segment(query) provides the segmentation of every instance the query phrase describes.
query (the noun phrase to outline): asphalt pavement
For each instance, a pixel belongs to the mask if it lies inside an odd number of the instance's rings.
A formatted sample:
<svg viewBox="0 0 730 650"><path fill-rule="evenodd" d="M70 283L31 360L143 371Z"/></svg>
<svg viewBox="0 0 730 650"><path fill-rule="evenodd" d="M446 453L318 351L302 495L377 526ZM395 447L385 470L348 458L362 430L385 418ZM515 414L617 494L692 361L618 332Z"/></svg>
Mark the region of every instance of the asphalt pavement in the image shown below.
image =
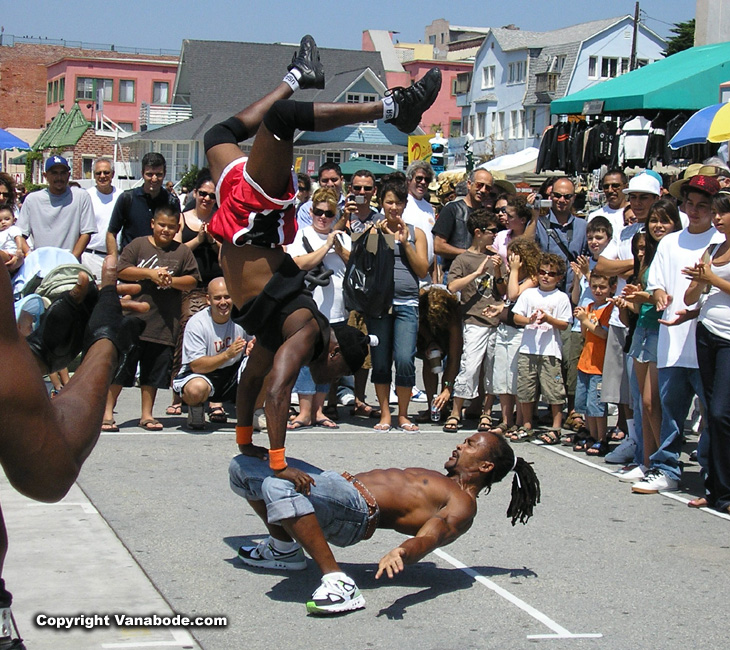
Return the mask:
<svg viewBox="0 0 730 650"><path fill-rule="evenodd" d="M378 559L403 539L393 531L380 531L369 541L334 552L346 571L355 579L367 600L367 609L334 618L307 617L304 603L320 580L316 566L290 574L245 568L236 556L238 545L261 540L266 529L228 485L227 466L236 449L232 422L197 433L185 432L185 417L157 416L167 427L159 434L138 429L139 391L125 388L118 404L119 434L103 434L70 494L60 504L38 504L20 496L2 479L2 505L11 543L3 576L14 597L13 612L29 650L88 650L100 648L182 648L266 650L287 647L319 649L361 648L440 649L526 648L538 643L554 648L726 648L725 619L729 518L687 508L686 500L701 493L698 468L687 460L682 492L665 495L637 495L607 472L615 468L564 447L541 447L533 442L516 445L517 453L533 463L542 484L542 499L528 525L511 526L506 516L511 477L480 497L478 515L471 530L453 544L430 555L393 580L374 578ZM373 432L374 421L349 417L349 407L340 407L340 430L315 427L287 434L287 452L326 468L356 472L378 467L442 467L454 448L477 424L470 420L459 434L444 434L439 426L424 425L420 434ZM152 617L225 618L226 625L193 627L117 622L114 615ZM102 616L101 625L55 630L41 617ZM163 414L170 395L161 391L154 413ZM256 434L254 441L266 445L266 434ZM691 435L688 452L696 441Z"/></svg>

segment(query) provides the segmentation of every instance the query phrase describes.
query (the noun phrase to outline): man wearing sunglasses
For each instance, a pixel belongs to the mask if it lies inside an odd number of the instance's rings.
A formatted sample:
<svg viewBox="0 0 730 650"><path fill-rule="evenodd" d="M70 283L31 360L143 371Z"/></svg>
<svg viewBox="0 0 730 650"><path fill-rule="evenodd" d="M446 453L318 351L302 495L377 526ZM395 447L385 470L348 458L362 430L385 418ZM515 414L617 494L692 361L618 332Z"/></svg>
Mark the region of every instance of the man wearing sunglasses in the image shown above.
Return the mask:
<svg viewBox="0 0 730 650"><path fill-rule="evenodd" d="M439 216L433 231L435 253L441 256L443 269L446 275L455 257L466 251L471 244L472 238L467 227L467 221L475 207L485 207L493 189L493 176L486 168L471 171L467 180L467 194L463 199L450 202L440 211Z"/></svg>
<svg viewBox="0 0 730 650"><path fill-rule="evenodd" d="M367 170L359 170L353 175L350 185L350 190L345 203L344 211L349 223L350 230L354 233L359 233L363 232L383 217L378 211L371 209L371 200L376 190L375 179L372 173Z"/></svg>
<svg viewBox="0 0 730 650"><path fill-rule="evenodd" d="M328 161L319 166L317 180L319 187L327 187L333 189L336 193L338 197L338 210L342 211L345 204L345 198L342 194L343 182L344 178L339 163ZM297 225L299 229L312 225L312 220L310 211L312 204L311 198L299 205L296 215L297 221Z"/></svg>
<svg viewBox="0 0 730 650"><path fill-rule="evenodd" d="M623 190L627 188L628 180L624 172L620 169L610 169L604 176L601 182L601 188L603 191L606 202L602 207L591 212L586 220L589 222L597 216L603 216L607 218L613 227L614 238L617 238L624 226L624 209L628 204L628 199Z"/></svg>
<svg viewBox="0 0 730 650"><path fill-rule="evenodd" d="M112 212L120 193L119 189L113 185L114 169L112 161L107 158L97 158L92 165L95 186L87 190L91 199L97 228L97 232L93 234L81 258L82 263L93 272L97 281L101 281L101 270L103 261L107 254L106 235Z"/></svg>
<svg viewBox="0 0 730 650"><path fill-rule="evenodd" d="M566 275L564 281L557 287L569 295L573 280L573 270L569 264L579 256L588 254L586 231L586 221L576 217L571 213L575 197L575 187L572 181L565 176L555 181L550 197L552 204L551 209L546 217L540 218L536 230L536 241L544 252L557 254L566 261Z"/></svg>

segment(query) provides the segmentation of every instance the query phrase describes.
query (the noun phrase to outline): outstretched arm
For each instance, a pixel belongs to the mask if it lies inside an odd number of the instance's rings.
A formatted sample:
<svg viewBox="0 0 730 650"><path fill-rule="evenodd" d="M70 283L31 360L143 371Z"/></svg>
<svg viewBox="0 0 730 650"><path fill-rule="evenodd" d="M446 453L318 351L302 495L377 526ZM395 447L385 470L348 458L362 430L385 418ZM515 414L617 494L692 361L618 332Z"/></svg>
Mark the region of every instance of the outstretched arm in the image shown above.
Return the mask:
<svg viewBox="0 0 730 650"><path fill-rule="evenodd" d="M474 501L465 495L452 496L446 506L440 511L439 515L431 518L421 527L416 536L408 539L381 558L375 578L379 579L384 573L390 578L402 571L406 565L418 562L429 553L437 548L450 544L470 528L476 513L476 507Z"/></svg>
<svg viewBox="0 0 730 650"><path fill-rule="evenodd" d="M0 272L0 356L13 372L0 373L0 402L3 406L3 416L0 420L0 461L12 485L28 497L49 502L61 500L77 477L82 465L98 440L107 392L117 361L117 347L107 338L101 338L91 345L83 361L62 394L50 401L37 360L25 340L19 335L14 317L11 288L8 274L3 268ZM116 267L104 263L103 286L116 283ZM72 296L80 302L88 284L74 287Z"/></svg>

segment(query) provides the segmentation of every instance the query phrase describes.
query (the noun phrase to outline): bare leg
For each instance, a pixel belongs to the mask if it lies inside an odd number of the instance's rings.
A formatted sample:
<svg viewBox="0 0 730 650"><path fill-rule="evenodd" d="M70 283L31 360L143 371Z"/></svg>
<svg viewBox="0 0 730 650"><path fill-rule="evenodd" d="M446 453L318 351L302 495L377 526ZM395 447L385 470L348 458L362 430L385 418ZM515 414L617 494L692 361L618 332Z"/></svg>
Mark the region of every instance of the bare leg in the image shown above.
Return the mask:
<svg viewBox="0 0 730 650"><path fill-rule="evenodd" d="M550 407L552 418L552 428L559 430L562 426L562 419L563 415L562 412L563 408L563 404L562 403L558 404L551 404Z"/></svg>
<svg viewBox="0 0 730 650"><path fill-rule="evenodd" d="M268 522L266 505L263 500L248 500L248 503L265 524L271 536L275 539L285 542L292 542L293 540L291 536L286 532L284 528L276 524L271 524Z"/></svg>
<svg viewBox="0 0 730 650"><path fill-rule="evenodd" d="M522 413L523 423L523 428L531 430L532 428L532 420L533 416L534 402L520 402L519 406Z"/></svg>
<svg viewBox="0 0 730 650"><path fill-rule="evenodd" d="M114 409L123 387L120 385L111 384L107 393L106 404L104 414L104 420L112 421L114 418Z"/></svg>
<svg viewBox="0 0 730 650"><path fill-rule="evenodd" d="M381 425L391 425L392 422L389 404L390 388L390 384L374 384L375 389L381 412L379 423Z"/></svg>
<svg viewBox="0 0 730 650"><path fill-rule="evenodd" d="M396 386L395 390L398 400L398 425L401 426L411 423L408 417L408 410L412 393L412 390L410 386Z"/></svg>
<svg viewBox="0 0 730 650"><path fill-rule="evenodd" d="M297 540L317 564L323 574L341 571L326 540L319 524L314 514L309 514L299 517L280 521L284 530L293 538Z"/></svg>
<svg viewBox="0 0 730 650"><path fill-rule="evenodd" d="M157 388L150 386L146 386L140 386L141 396L141 420L149 420L153 419L153 409L157 391Z"/></svg>

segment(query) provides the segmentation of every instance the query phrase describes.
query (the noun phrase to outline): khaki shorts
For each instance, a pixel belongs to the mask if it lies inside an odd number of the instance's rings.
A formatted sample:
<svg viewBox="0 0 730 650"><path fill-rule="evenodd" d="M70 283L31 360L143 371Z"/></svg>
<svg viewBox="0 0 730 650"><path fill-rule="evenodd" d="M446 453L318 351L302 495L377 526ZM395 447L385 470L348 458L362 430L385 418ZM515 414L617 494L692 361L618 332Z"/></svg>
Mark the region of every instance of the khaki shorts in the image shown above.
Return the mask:
<svg viewBox="0 0 730 650"><path fill-rule="evenodd" d="M548 404L563 404L566 396L561 367L561 360L553 356L544 356L520 353L518 359L517 401L528 403L537 401L539 390L542 394L544 402Z"/></svg>

